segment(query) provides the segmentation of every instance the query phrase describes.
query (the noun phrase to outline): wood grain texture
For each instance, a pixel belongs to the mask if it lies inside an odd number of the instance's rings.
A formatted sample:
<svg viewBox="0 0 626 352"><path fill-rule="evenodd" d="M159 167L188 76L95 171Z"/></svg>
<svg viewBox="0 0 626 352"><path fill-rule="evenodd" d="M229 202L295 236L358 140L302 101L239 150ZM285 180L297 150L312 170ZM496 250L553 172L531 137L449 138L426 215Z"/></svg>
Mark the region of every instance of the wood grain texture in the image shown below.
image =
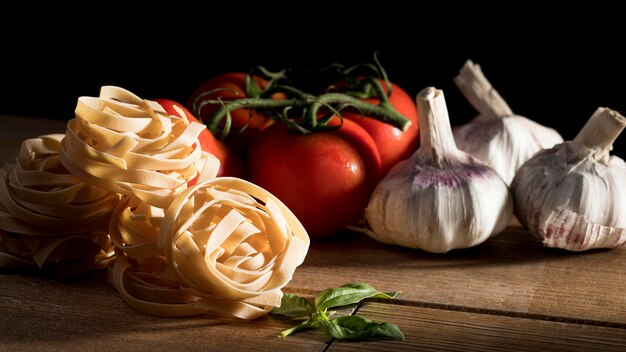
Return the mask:
<svg viewBox="0 0 626 352"><path fill-rule="evenodd" d="M409 301L535 314L626 324L626 282L622 268L626 267L626 249L600 250L578 253L546 248L536 239L520 228L509 228L503 233L474 248L452 251L445 254L430 254L422 251L381 244L362 234L347 233L340 237L313 243L304 265L297 271L290 286L296 289L318 291L328 287L356 281L372 283L379 289L385 291L402 291L401 299ZM319 275L326 272L333 275Z"/></svg>
<svg viewBox="0 0 626 352"><path fill-rule="evenodd" d="M106 281L104 272L97 272L83 279L69 282L56 280L40 273L0 269L0 351L84 351L121 350L144 351L179 350L289 351L412 350L608 350L626 350L626 249L600 250L577 253L545 248L520 227L514 225L503 233L474 248L439 255L379 243L362 234L347 232L338 237L313 243L303 265L298 269L285 291L310 297L322 290L349 282L366 282L383 291L403 291L394 304L371 302L360 308L359 313L376 320L390 321L399 325L407 336L406 342L331 342L319 332L310 331L280 340L275 337L281 331L295 324L291 321L269 316L250 322L219 316L206 316L178 319L152 317L132 310ZM22 140L43 134L64 132L66 121L61 121L0 116L0 162L12 162Z"/></svg>
<svg viewBox="0 0 626 352"><path fill-rule="evenodd" d="M352 342L334 341L327 352L368 351L624 351L626 347L626 329L612 328L529 319L523 319L501 316L380 303L366 303L356 312L376 321L387 321L398 325L406 336L406 340L401 342Z"/></svg>
<svg viewBox="0 0 626 352"><path fill-rule="evenodd" d="M276 338L279 332L294 325L294 322L269 315L253 321L247 321L221 316L204 316L188 318L163 318L151 316L135 311L124 303L115 289L108 285L104 272L96 272L86 279L69 282L58 281L45 276L34 274L15 274L2 270L0 276L0 351L144 351L187 350L220 351L322 351L326 346L327 339L319 334L302 334L283 339Z"/></svg>

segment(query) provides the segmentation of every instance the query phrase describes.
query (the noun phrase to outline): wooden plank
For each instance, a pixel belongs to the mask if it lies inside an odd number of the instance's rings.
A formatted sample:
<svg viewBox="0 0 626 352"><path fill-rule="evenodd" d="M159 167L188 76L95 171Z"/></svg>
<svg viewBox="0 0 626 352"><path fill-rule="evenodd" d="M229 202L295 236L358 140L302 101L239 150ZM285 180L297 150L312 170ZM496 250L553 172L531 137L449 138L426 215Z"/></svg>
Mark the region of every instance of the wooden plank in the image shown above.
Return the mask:
<svg viewBox="0 0 626 352"><path fill-rule="evenodd" d="M540 242L521 229L510 228L503 233L474 248L452 251L446 254L430 254L422 251L381 244L362 234L348 233L336 238L313 243L304 264L296 273L290 287L300 290L308 289L312 292L354 281L367 282L384 291L402 291L401 300L536 314L620 323L626 323L626 280L622 268L626 267L626 249L599 250L580 253L544 248Z"/></svg>
<svg viewBox="0 0 626 352"><path fill-rule="evenodd" d="M243 350L270 351L296 350L301 351L321 351L327 346L324 337L314 334L295 335L287 339L278 339L277 335L281 331L294 325L294 322L285 320L269 315L253 321L247 321L220 316L206 316L187 318L163 318L151 316L135 311L124 303L118 293L106 283L105 272L98 272L83 280L63 282L39 275L12 274L4 270L0 272L0 351L113 351L118 350L133 351L193 350L239 351Z"/></svg>
<svg viewBox="0 0 626 352"><path fill-rule="evenodd" d="M53 133L64 133L68 121L47 119L19 117L14 116L0 115L0 167L6 162L13 163L18 152L22 141L28 138L33 138L41 135Z"/></svg>
<svg viewBox="0 0 626 352"><path fill-rule="evenodd" d="M554 336L542 337L534 327L555 328L566 336L565 327L600 336L623 333L626 322L626 283L622 268L626 265L626 249L606 250L575 253L543 248L540 242L519 228L512 228L477 247L439 255L381 244L364 235L347 232L341 236L313 243L304 265L297 270L286 291L312 295L326 288L357 281L367 282L384 291L402 290L399 303L410 306L405 309L398 305L386 308L381 320L398 319L410 329L424 327L428 337L444 327L453 336L478 332L480 336L499 341L502 334L509 336L513 330L501 326L520 326L518 334L525 334L527 328L535 332L520 339L527 341L551 340ZM133 311L106 282L101 272L85 280L61 282L39 275L14 273L0 269L0 350L100 350L111 348L140 351L179 348L182 340L186 349L288 350L316 351L325 349L324 337L314 331L296 335L284 340L275 339L276 334L294 323L270 316L251 322L213 316L185 319L156 318ZM0 116L0 124L10 128L0 128L0 161L12 161L23 139L47 133L63 132L66 121L61 121ZM367 304L361 312L376 319L375 305ZM601 338L594 337L576 344L583 346L587 343L608 343ZM396 344L370 345L384 350L395 349ZM476 315L483 319L481 324L468 326ZM444 344L446 335L442 333L434 342ZM432 322L416 325L414 317ZM464 320L463 334L454 332ZM344 348L342 344L334 342L331 349ZM442 311L456 316L441 318ZM433 350L445 346L434 344ZM354 346L371 346L367 343Z"/></svg>
<svg viewBox="0 0 626 352"><path fill-rule="evenodd" d="M540 351L624 351L626 347L626 329L596 326L502 316L381 303L365 303L358 313L376 321L386 321L398 325L405 334L406 340L402 342L389 341L379 342L354 342L334 341L327 352L368 351Z"/></svg>

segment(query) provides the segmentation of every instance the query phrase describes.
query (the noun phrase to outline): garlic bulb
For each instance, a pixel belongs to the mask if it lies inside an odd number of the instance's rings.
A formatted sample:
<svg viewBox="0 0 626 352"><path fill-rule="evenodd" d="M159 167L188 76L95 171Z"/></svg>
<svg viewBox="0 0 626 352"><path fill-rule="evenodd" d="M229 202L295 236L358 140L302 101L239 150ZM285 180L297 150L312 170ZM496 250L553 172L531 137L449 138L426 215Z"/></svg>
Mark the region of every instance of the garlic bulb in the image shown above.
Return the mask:
<svg viewBox="0 0 626 352"><path fill-rule="evenodd" d="M483 161L492 167L500 174L507 184L511 182L518 168L538 151L562 143L563 139L557 131L539 124L525 117L513 114L512 110L484 76L479 66L468 60L460 71L460 73L454 80L463 94L480 114L468 123L458 127L453 130L454 137L459 148Z"/></svg>
<svg viewBox="0 0 626 352"><path fill-rule="evenodd" d="M467 248L481 243L491 236L500 232L507 226L512 216L513 208L512 195L502 178L492 169L482 162L457 148L453 139L443 92L432 88L426 88L417 95L419 117L421 146L411 157L397 164L375 189L365 213L367 220L373 231L365 232L378 241L439 253L458 248Z"/></svg>
<svg viewBox="0 0 626 352"><path fill-rule="evenodd" d="M626 245L626 165L621 158L609 155L612 144L626 125L626 119L617 112L606 108L598 108L573 141L569 141L538 153L520 168L511 185L514 194L516 215L531 233L542 238L544 246L561 248L574 251L581 251L593 248L611 248Z"/></svg>

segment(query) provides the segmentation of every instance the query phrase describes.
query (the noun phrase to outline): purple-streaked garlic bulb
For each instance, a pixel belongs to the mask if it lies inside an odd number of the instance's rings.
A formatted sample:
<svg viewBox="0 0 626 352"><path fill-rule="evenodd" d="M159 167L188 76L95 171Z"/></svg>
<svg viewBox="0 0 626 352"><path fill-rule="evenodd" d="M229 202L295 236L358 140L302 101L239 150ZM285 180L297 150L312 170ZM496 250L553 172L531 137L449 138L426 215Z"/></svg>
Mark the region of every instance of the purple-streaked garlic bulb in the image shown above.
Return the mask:
<svg viewBox="0 0 626 352"><path fill-rule="evenodd" d="M580 251L596 248L612 248L626 245L626 165L620 157L608 155L613 143L626 125L626 118L617 112L607 108L598 108L572 142L569 141L538 153L524 164L518 171L511 185L514 195L516 215L522 224L533 234L541 238L545 246L561 248L574 251Z"/></svg>
<svg viewBox="0 0 626 352"><path fill-rule="evenodd" d="M509 224L513 210L513 200L509 188L495 170L456 147L450 125L445 99L442 91L431 87L423 90L416 96L419 115L421 147L409 158L397 164L375 189L365 214L372 231L367 231L368 235L381 242L439 253L455 249L475 246L501 231Z"/></svg>

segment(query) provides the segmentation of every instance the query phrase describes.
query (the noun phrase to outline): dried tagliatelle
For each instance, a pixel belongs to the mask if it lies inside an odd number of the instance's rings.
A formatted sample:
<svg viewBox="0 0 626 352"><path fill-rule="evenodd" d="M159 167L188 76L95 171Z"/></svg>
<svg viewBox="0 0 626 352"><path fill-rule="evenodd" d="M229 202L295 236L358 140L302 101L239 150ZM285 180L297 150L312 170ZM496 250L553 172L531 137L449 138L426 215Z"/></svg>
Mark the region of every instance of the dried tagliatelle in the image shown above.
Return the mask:
<svg viewBox="0 0 626 352"><path fill-rule="evenodd" d="M150 204L163 208L167 207L175 195L187 188L187 183L199 175L198 181L214 178L219 168L219 160L199 147L198 136L206 126L196 122L189 122L185 119L167 114L161 105L153 101L142 99L127 90L113 86L102 86L99 97L79 97L75 112L76 117L68 122L66 133L61 152L61 160L68 170L73 174L87 182L112 191L131 196L135 196Z"/></svg>
<svg viewBox="0 0 626 352"><path fill-rule="evenodd" d="M107 226L111 211L119 200L119 195L85 183L71 174L64 168L59 159L59 150L64 136L60 134L51 134L23 141L15 164L6 164L0 171L0 232L0 267L16 267L33 265L50 267L63 276L78 276L91 269L105 267L114 252L108 235Z"/></svg>
<svg viewBox="0 0 626 352"><path fill-rule="evenodd" d="M160 226L165 213L164 209L149 205L138 198L124 196L112 213L109 227L109 231L111 238L121 255L132 261L133 265L145 271L153 271L158 272L165 262L164 252L157 247Z"/></svg>
<svg viewBox="0 0 626 352"><path fill-rule="evenodd" d="M139 199L127 199L117 207L112 216L110 229L111 235L116 244L119 257L109 272L109 279L129 305L146 313L162 316L183 316L214 312L251 320L267 313L274 307L280 305L283 287L290 281L295 270L304 260L309 244L309 238L303 226L285 205L264 189L241 179L222 177L196 184L179 194L163 214L160 209L139 203Z"/></svg>

